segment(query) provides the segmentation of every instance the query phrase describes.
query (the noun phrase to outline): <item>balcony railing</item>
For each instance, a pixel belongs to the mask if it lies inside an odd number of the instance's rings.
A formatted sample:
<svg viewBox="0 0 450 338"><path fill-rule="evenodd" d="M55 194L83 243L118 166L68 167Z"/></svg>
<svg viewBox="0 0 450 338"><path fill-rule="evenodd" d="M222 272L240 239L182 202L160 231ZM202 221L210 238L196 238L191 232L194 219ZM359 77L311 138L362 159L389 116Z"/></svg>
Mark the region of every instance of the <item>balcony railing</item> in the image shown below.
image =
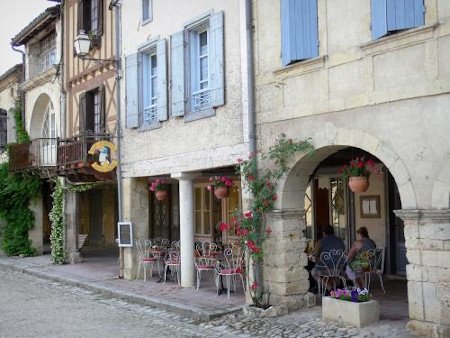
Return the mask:
<svg viewBox="0 0 450 338"><path fill-rule="evenodd" d="M110 140L110 135L106 134L88 134L86 133L69 138L65 139L59 140L58 144L57 157L57 166L61 168L62 167L70 167L79 164L86 163L90 163L94 161L93 156L88 154L89 150L94 143L101 140Z"/></svg>
<svg viewBox="0 0 450 338"><path fill-rule="evenodd" d="M21 171L35 169L56 167L57 149L57 138L39 138L23 144L12 144L9 151L10 165L10 171Z"/></svg>

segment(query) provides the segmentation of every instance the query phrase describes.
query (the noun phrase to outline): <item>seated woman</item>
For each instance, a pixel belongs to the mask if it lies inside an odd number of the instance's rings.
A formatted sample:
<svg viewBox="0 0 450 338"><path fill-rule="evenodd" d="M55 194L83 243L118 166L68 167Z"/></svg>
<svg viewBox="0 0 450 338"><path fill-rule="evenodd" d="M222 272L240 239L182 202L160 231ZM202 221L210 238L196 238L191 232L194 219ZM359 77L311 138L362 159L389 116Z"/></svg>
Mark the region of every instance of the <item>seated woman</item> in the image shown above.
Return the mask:
<svg viewBox="0 0 450 338"><path fill-rule="evenodd" d="M364 287L364 283L359 273L364 270L369 268L369 262L366 253L368 250L372 250L376 248L375 242L369 238L368 231L366 227L360 227L356 232L358 238L353 244L349 252L348 257L348 264L346 270L347 276L355 282L357 287L362 288Z"/></svg>

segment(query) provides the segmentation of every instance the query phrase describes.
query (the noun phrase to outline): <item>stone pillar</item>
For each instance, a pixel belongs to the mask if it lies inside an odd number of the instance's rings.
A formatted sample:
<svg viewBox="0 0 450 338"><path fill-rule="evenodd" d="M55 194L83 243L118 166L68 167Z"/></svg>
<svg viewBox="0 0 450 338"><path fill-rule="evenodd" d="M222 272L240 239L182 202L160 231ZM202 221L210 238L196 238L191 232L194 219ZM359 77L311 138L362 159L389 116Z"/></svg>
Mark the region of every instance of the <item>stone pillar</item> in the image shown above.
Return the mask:
<svg viewBox="0 0 450 338"><path fill-rule="evenodd" d="M179 174L173 174L172 177L179 180L179 191L180 213L180 239L181 261L181 287L194 287L194 263L193 259L194 249L194 195L193 176L185 173L181 173Z"/></svg>
<svg viewBox="0 0 450 338"><path fill-rule="evenodd" d="M424 336L441 337L450 337L450 210L398 210L394 213L404 220L405 226L404 230L408 261L407 270L409 315L410 319L406 328Z"/></svg>
<svg viewBox="0 0 450 338"><path fill-rule="evenodd" d="M138 178L123 178L123 220L132 222L133 228L133 234L134 240L141 238L149 239L149 209L148 184L144 179ZM134 246L130 248L122 248L123 252L123 277L126 279L135 279L138 267L138 255L137 248Z"/></svg>
<svg viewBox="0 0 450 338"><path fill-rule="evenodd" d="M73 264L81 262L81 257L78 248L79 221L78 212L79 202L79 198L78 193L66 190L65 193L65 235L65 248L67 256L67 259L70 264Z"/></svg>
<svg viewBox="0 0 450 338"><path fill-rule="evenodd" d="M267 223L272 229L272 235L266 239L264 247L264 272L265 292L269 298L271 304L276 305L285 305L292 310L307 306L312 306L316 303L314 296L308 292L309 287L308 272L304 267L307 265L307 257L304 252L306 245L306 239L302 230L306 230L304 219L304 210L285 209L283 210L273 210L268 216Z"/></svg>

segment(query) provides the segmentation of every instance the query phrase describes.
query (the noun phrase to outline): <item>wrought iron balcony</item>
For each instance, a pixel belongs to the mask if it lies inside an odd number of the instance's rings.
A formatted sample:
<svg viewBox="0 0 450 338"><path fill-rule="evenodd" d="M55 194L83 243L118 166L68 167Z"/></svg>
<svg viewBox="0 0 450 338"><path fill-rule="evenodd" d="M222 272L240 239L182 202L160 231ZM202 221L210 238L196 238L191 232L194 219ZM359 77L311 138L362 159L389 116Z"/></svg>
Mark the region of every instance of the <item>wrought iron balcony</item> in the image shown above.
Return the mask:
<svg viewBox="0 0 450 338"><path fill-rule="evenodd" d="M88 154L89 150L94 143L103 140L109 141L111 137L109 134L98 134L84 133L70 138L60 139L58 143L57 160L57 166L61 169L72 169L89 165L97 160L93 155Z"/></svg>
<svg viewBox="0 0 450 338"><path fill-rule="evenodd" d="M57 146L58 140L55 138L38 138L22 144L14 144L10 145L9 153L10 165L10 170L15 172L20 171L51 169L56 168L57 158Z"/></svg>

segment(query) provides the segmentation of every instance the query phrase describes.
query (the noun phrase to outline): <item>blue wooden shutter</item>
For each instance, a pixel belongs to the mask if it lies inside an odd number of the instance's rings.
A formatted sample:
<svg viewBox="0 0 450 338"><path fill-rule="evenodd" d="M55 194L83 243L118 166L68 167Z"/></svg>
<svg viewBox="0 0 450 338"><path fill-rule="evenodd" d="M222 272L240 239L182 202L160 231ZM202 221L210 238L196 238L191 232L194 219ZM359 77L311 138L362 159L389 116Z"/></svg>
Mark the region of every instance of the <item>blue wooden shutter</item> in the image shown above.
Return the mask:
<svg viewBox="0 0 450 338"><path fill-rule="evenodd" d="M371 24L372 32L372 38L377 39L381 37L386 35L388 31L387 18L387 5L386 0L371 0L371 14L372 20Z"/></svg>
<svg viewBox="0 0 450 338"><path fill-rule="evenodd" d="M175 34L171 38L171 54L172 76L172 116L183 116L185 109L185 72L184 39L184 30Z"/></svg>
<svg viewBox="0 0 450 338"><path fill-rule="evenodd" d="M423 0L387 0L388 26L388 31L393 31L412 28L418 27L424 25L424 5Z"/></svg>
<svg viewBox="0 0 450 338"><path fill-rule="evenodd" d="M210 21L210 42L209 51L210 55L209 62L209 67L210 77L209 75L211 94L211 103L212 107L216 107L224 105L224 16L223 12L219 12L219 13L212 15Z"/></svg>
<svg viewBox="0 0 450 338"><path fill-rule="evenodd" d="M167 77L166 54L166 42L164 38L158 41L156 48L157 50L157 95L158 111L158 115L159 121L163 121L167 120L168 116L167 111Z"/></svg>
<svg viewBox="0 0 450 338"><path fill-rule="evenodd" d="M138 83L139 63L138 61L139 57L138 52L127 56L125 61L126 65L126 128L134 128L138 127L139 123L139 98Z"/></svg>
<svg viewBox="0 0 450 338"><path fill-rule="evenodd" d="M281 20L282 42L282 62L284 66L296 61L317 57L319 54L318 27L318 23L317 0L281 0Z"/></svg>

